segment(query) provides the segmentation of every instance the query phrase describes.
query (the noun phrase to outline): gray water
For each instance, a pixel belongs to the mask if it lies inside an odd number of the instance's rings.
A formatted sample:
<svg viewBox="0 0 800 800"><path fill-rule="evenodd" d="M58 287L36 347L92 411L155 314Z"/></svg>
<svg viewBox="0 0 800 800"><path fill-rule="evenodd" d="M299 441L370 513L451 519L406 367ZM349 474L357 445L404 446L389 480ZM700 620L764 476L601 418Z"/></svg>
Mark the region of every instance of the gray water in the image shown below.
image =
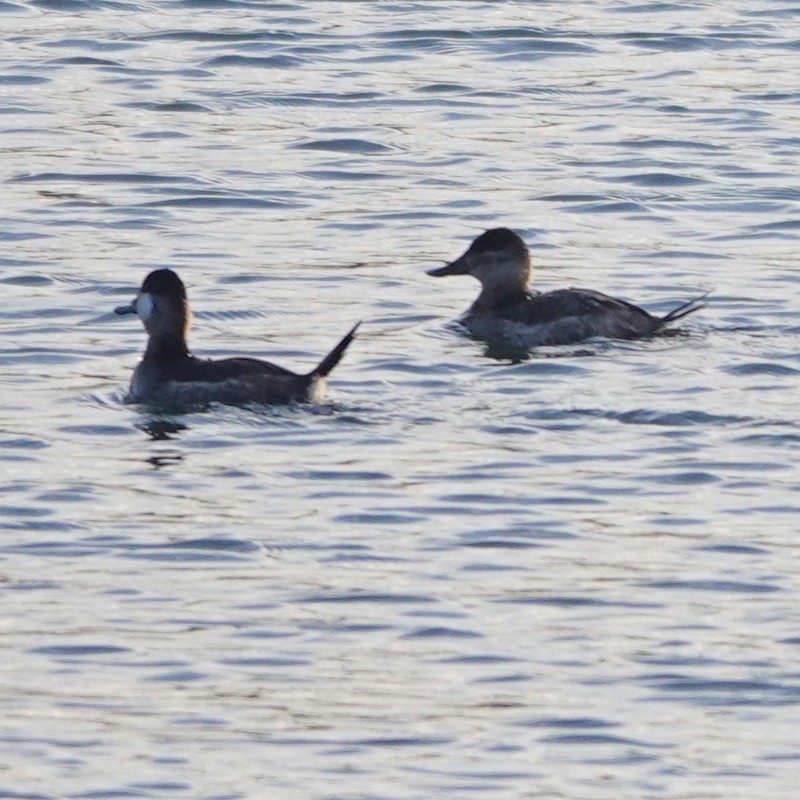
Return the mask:
<svg viewBox="0 0 800 800"><path fill-rule="evenodd" d="M800 92L797 87L800 10L777 0L709 2L130 2L0 2L1 283L0 572L0 798L272 798L308 800L795 798L800 777L800 583L798 576L800 325ZM498 224L516 228L532 246L540 289L582 284L661 312L710 290L709 308L654 340L541 349L522 359L490 351L452 325L478 292L469 277L433 281L424 271L459 255L474 236ZM253 354L305 371L359 318L363 331L331 378L330 405L311 408L231 409L166 417L121 402L145 340L139 321L110 313L159 265L179 271L197 312L192 345L199 355Z"/></svg>

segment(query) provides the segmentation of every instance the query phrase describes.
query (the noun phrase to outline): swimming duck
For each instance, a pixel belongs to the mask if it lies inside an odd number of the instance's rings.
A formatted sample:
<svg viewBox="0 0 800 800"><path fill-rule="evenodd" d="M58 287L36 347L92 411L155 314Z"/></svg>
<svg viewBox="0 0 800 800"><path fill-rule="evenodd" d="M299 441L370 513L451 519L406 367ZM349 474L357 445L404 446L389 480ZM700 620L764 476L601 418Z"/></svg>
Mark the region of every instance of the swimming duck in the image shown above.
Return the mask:
<svg viewBox="0 0 800 800"><path fill-rule="evenodd" d="M446 266L430 270L427 274L435 277L468 274L478 279L482 286L481 293L460 322L476 337L488 341L500 341L516 347L569 344L595 337L630 339L652 335L671 323L703 307L702 298L684 303L662 317L657 317L630 303L595 291L577 288L560 289L544 293L530 292L531 263L529 251L521 237L508 228L495 228L487 231L475 239L463 255Z"/></svg>
<svg viewBox="0 0 800 800"><path fill-rule="evenodd" d="M338 363L352 340L360 323L354 326L310 373L300 374L257 358L239 357L215 360L197 358L189 352L186 340L191 324L191 314L184 284L177 274L169 269L160 269L149 273L132 304L116 307L115 314L137 313L149 336L144 356L134 372L126 402L174 406L203 405L212 402L235 405L254 403L319 402L324 398L327 376Z"/></svg>

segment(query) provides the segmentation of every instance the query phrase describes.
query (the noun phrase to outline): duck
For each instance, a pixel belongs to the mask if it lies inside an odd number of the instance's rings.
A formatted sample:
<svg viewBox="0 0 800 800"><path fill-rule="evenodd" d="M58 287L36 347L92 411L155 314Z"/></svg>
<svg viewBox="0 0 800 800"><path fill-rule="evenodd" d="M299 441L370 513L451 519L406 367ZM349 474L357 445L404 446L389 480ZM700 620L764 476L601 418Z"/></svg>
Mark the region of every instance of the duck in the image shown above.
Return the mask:
<svg viewBox="0 0 800 800"><path fill-rule="evenodd" d="M143 357L134 371L125 402L174 407L207 405L215 402L230 405L270 404L300 402L317 403L324 401L328 376L341 359L354 338L361 322L356 324L310 372L299 374L270 362L246 356L220 359L203 359L192 355L186 342L193 318L184 283L173 270L166 268L149 272L133 302L114 309L117 315L137 314L149 337Z"/></svg>
<svg viewBox="0 0 800 800"><path fill-rule="evenodd" d="M579 288L559 289L542 293L530 291L531 263L529 250L523 239L510 228L501 227L488 230L476 238L459 258L442 267L427 270L429 276L471 275L481 282L481 293L459 322L477 339L522 348L576 343L595 337L618 339L633 339L651 336L676 321L704 307L704 296L683 303L662 316L656 316L633 304L597 291Z"/></svg>

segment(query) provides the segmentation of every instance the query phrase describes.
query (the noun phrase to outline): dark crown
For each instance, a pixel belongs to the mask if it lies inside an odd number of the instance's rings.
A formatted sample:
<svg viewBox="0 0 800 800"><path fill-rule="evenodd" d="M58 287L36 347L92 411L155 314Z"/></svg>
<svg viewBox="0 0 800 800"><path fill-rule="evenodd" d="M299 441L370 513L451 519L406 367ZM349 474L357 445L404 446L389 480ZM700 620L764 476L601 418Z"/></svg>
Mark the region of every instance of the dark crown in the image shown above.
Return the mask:
<svg viewBox="0 0 800 800"><path fill-rule="evenodd" d="M151 272L145 279L141 288L141 292L183 300L186 300L186 291L183 283L176 273L169 269L164 268Z"/></svg>
<svg viewBox="0 0 800 800"><path fill-rule="evenodd" d="M493 251L511 249L520 250L518 249L527 250L526 245L519 235L507 228L495 228L487 231L474 240L472 247L481 251Z"/></svg>

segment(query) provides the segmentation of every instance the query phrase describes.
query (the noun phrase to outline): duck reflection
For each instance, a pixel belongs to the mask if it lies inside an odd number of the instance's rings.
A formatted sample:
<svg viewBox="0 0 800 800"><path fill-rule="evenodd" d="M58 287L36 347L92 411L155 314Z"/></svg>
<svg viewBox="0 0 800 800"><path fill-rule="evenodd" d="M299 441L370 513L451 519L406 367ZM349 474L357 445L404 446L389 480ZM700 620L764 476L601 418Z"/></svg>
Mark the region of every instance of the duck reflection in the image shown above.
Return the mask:
<svg viewBox="0 0 800 800"><path fill-rule="evenodd" d="M154 441L164 441L173 439L181 432L188 429L188 426L173 419L169 418L151 418L142 422L136 423L136 427L144 432Z"/></svg>
<svg viewBox="0 0 800 800"><path fill-rule="evenodd" d="M137 428L147 434L152 441L157 442L172 441L182 432L188 429L187 425L170 418L152 418L136 423ZM156 469L178 464L184 460L184 453L174 448L160 450L147 456L144 460Z"/></svg>

